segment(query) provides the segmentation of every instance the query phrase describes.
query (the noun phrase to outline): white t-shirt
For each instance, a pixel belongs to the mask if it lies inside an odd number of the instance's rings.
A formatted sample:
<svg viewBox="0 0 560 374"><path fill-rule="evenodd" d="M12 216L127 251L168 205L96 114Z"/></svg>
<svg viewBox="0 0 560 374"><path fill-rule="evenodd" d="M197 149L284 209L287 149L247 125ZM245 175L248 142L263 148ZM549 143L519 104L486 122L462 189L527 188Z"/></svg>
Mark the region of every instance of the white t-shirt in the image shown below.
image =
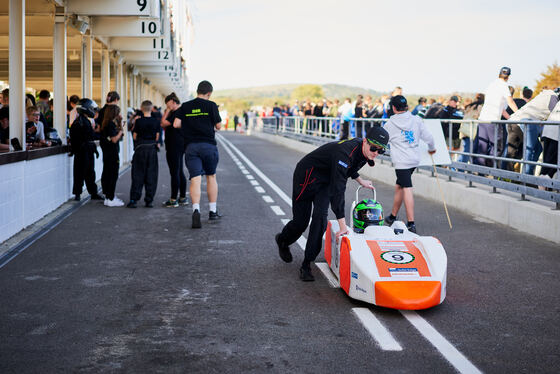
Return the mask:
<svg viewBox="0 0 560 374"><path fill-rule="evenodd" d="M491 121L496 120L500 120L503 112L508 106L506 99L511 96L507 82L499 78L498 78L489 85L485 92L485 100L479 116L479 120Z"/></svg>

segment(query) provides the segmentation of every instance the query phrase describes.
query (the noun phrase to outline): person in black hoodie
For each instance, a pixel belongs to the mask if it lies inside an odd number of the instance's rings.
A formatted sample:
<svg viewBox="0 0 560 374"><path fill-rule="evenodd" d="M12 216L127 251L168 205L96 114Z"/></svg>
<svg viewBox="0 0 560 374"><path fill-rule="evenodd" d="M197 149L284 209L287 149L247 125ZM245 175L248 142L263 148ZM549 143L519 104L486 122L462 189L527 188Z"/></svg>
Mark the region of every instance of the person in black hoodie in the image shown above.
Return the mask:
<svg viewBox="0 0 560 374"><path fill-rule="evenodd" d="M174 92L165 98L166 110L161 121L161 126L165 131L165 142L166 156L171 178L171 198L162 204L167 207L175 207L187 205L186 191L187 183L183 168L183 163L185 148L183 135L179 129L176 129L172 126L174 121L176 112L180 107L180 101ZM176 198L179 193L179 199Z"/></svg>
<svg viewBox="0 0 560 374"><path fill-rule="evenodd" d="M116 196L115 192L120 164L119 155L119 140L123 137L122 122L122 118L120 114L120 107L116 105L109 105L105 108L103 121L101 126L100 145L103 151L103 170L101 180L102 188L105 195L105 200L104 205L110 207L119 207L124 205L124 202Z"/></svg>
<svg viewBox="0 0 560 374"><path fill-rule="evenodd" d="M94 154L99 157L94 140L94 123L92 120L98 108L96 103L92 100L87 98L82 98L78 103L77 108L78 116L70 128L71 146L71 150L74 156L73 175L74 179L73 184L73 193L75 196L75 200L79 201L83 185L85 180L87 191L91 194L91 200L103 200L102 196L98 195L97 189L94 165Z"/></svg>
<svg viewBox="0 0 560 374"><path fill-rule="evenodd" d="M326 229L329 203L338 221L340 229L336 234L337 238L349 231L345 222L345 203L344 198L347 179L351 177L364 187L373 188L371 181L362 179L357 172L367 163L371 166L375 165L374 160L377 155L385 152L389 138L387 131L380 127L373 127L368 130L365 138L358 138L325 144L303 157L296 166L293 178L292 203L293 218L275 238L281 259L288 263L293 260L289 247L292 243L296 242L306 229L311 219L305 252L305 257L300 270L300 279L304 281L314 281L310 266L320 252L322 245L322 237Z"/></svg>

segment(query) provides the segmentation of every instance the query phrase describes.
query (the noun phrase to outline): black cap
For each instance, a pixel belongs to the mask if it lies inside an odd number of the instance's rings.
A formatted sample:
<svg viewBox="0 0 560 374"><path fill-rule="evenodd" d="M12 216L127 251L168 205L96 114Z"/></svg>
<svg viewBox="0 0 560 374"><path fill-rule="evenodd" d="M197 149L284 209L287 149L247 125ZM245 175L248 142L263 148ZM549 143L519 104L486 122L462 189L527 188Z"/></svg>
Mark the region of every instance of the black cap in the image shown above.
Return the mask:
<svg viewBox="0 0 560 374"><path fill-rule="evenodd" d="M452 96L451 96L449 100L457 102L459 102L459 98L455 95L454 95Z"/></svg>
<svg viewBox="0 0 560 374"><path fill-rule="evenodd" d="M368 129L366 134L366 138L369 143L386 149L389 139L389 134L386 130L379 126L375 126Z"/></svg>
<svg viewBox="0 0 560 374"><path fill-rule="evenodd" d="M401 95L396 95L391 98L390 103L391 106L394 106L397 111L403 111L408 109L407 101L405 97Z"/></svg>
<svg viewBox="0 0 560 374"><path fill-rule="evenodd" d="M500 75L504 75L509 76L511 73L511 68L507 67L502 67L500 70Z"/></svg>

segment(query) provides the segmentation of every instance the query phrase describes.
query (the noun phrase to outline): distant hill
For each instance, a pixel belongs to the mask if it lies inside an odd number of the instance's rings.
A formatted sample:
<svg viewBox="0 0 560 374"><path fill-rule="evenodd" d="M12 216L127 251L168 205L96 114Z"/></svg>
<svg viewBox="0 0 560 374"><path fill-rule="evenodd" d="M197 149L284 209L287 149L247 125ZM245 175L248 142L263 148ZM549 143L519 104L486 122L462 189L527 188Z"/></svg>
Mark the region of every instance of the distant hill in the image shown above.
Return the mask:
<svg viewBox="0 0 560 374"><path fill-rule="evenodd" d="M214 92L213 97L218 98L245 99L270 98L289 99L293 90L297 87L304 84L290 84L274 85L232 89L218 90ZM340 98L349 97L353 98L359 94L375 96L381 96L381 92L370 89L337 84L322 84L321 86L327 98Z"/></svg>

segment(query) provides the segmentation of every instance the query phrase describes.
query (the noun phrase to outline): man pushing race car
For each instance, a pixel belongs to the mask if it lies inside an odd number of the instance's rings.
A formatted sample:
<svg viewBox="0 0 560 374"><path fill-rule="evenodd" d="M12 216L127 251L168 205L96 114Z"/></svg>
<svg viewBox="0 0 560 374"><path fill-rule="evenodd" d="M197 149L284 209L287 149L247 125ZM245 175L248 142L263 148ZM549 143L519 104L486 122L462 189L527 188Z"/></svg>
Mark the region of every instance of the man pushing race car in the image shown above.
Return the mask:
<svg viewBox="0 0 560 374"><path fill-rule="evenodd" d="M292 201L292 209L293 217L275 237L281 259L288 263L293 261L289 246L298 240L306 229L311 219L305 251L305 256L300 269L300 280L305 281L314 281L314 277L311 271L311 264L316 258L322 249L322 238L327 226L327 221L329 202L338 222L339 229L336 233L337 238L349 232L345 222L345 192L347 180L350 177L366 188L373 189L371 181L362 179L357 172L367 163L373 167L375 164L374 159L385 152L389 139L389 133L381 127L375 126L367 131L365 139L358 138L325 144L303 157L296 166L293 178Z"/></svg>

